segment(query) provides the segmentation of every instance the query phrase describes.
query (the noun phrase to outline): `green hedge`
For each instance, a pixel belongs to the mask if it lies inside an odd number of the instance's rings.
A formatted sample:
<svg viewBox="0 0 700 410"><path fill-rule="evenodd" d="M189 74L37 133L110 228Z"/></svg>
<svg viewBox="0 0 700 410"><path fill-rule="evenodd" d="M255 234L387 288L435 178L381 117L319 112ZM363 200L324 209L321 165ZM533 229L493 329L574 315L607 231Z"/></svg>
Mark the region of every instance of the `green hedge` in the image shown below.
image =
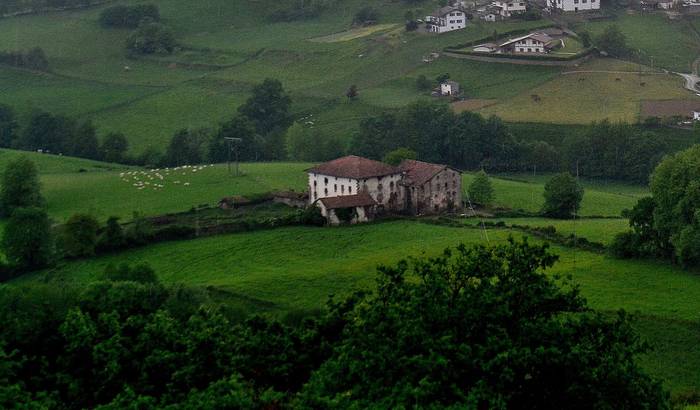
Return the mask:
<svg viewBox="0 0 700 410"><path fill-rule="evenodd" d="M546 55L542 56L534 55L504 54L493 54L455 50L446 48L444 51L456 54L483 57L507 59L527 60L548 61L570 61L585 57L590 54L596 49L590 48L582 52L572 56L554 56Z"/></svg>

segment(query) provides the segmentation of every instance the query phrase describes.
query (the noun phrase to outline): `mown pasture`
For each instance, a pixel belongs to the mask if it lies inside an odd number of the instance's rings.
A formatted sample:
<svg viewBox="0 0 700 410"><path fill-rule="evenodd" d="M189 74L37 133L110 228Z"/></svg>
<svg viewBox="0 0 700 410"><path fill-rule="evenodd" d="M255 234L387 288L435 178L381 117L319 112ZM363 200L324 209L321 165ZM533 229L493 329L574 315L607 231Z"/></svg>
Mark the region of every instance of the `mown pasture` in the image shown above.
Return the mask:
<svg viewBox="0 0 700 410"><path fill-rule="evenodd" d="M20 278L17 283L37 281L85 283L98 278L109 263L131 262L147 262L157 271L161 280L168 283L185 283L206 288L220 295L227 303L250 312L284 314L290 311L321 308L330 295L343 296L357 290L372 289L377 264L391 264L407 256L436 255L445 248L460 243L472 244L501 243L510 235L521 236L517 231L490 229L485 233L478 229L447 227L407 221L398 221L351 227L329 228L295 227L215 237L182 242L158 244L113 255L69 263L55 269ZM699 338L697 294L700 290L700 277L667 264L650 261L620 261L598 254L554 246L552 250L560 256L560 261L550 272L572 276L593 308L606 312L622 309L638 314L638 328L656 350L643 357L643 363L651 372L665 380L668 387L677 392L699 386L700 351L695 341Z"/></svg>

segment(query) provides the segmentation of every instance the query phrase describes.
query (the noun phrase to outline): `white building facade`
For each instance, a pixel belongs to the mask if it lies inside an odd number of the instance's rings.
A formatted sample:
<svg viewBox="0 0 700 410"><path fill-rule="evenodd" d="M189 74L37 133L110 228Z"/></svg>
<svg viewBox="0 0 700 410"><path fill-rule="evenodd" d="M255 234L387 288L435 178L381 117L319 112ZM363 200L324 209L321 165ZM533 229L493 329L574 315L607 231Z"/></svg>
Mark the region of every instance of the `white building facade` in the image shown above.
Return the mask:
<svg viewBox="0 0 700 410"><path fill-rule="evenodd" d="M551 9L558 10L565 12L576 12L583 11L600 10L600 0L549 0L549 6Z"/></svg>
<svg viewBox="0 0 700 410"><path fill-rule="evenodd" d="M494 1L493 5L500 9L500 15L504 17L510 17L514 14L524 13L527 8L527 3L524 1L499 1Z"/></svg>
<svg viewBox="0 0 700 410"><path fill-rule="evenodd" d="M432 14L427 16L425 20L428 31L435 33L442 33L466 28L467 22L466 12L460 7L449 6L447 7L443 7Z"/></svg>

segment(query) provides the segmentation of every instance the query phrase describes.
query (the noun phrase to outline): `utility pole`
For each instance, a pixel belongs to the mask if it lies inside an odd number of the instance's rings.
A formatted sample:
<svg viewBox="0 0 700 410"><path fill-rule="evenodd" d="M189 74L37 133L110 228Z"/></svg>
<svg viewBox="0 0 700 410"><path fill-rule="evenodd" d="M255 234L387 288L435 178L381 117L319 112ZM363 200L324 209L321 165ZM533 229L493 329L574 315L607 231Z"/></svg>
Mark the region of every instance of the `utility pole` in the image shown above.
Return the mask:
<svg viewBox="0 0 700 410"><path fill-rule="evenodd" d="M238 151L237 144L243 141L241 138L225 137L228 147L228 168L229 176L231 173L231 155L233 151L235 154L236 176L239 176L239 168Z"/></svg>

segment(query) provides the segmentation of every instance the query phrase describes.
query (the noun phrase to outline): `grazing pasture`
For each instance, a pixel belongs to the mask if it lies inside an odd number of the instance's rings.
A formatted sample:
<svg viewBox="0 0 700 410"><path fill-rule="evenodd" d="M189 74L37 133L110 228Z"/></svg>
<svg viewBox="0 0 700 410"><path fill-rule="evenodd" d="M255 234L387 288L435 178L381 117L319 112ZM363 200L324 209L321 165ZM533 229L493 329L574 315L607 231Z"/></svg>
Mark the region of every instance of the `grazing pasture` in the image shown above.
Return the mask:
<svg viewBox="0 0 700 410"><path fill-rule="evenodd" d="M164 243L94 259L72 262L53 270L41 272L20 278L17 282L38 281L86 283L90 280L98 278L108 264L127 261L132 263L147 262L158 272L160 279L168 283L185 283L206 288L217 293L234 306L258 313L283 314L290 311L314 309L323 306L329 295L344 296L353 291L373 288L375 267L379 264L390 264L408 256L436 255L446 247L458 244L486 243L485 235L479 229L446 227L405 221L381 223L350 227L328 228L297 227L223 236L173 243ZM560 255L560 261L550 273L571 274L592 307L607 312L623 309L638 314L638 328L656 350L643 357L643 364L654 374L664 379L668 387L676 391L699 387L697 373L700 363L700 353L695 342L700 335L697 327L698 293L700 289L700 277L667 264L648 261L618 261L602 255L554 246L553 251ZM490 229L487 236L491 244L505 241L509 235L522 236L517 232Z"/></svg>

